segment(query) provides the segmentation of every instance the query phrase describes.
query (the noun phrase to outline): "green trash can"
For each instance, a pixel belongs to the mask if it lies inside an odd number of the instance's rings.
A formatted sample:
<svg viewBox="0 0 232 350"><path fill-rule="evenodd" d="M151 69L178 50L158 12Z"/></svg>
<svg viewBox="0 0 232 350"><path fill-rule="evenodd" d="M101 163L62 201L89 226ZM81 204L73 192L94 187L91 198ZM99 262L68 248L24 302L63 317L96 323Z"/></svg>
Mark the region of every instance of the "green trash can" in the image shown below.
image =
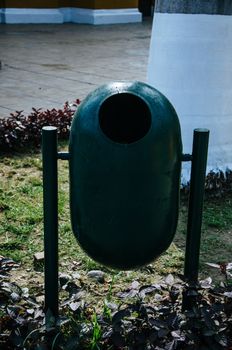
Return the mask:
<svg viewBox="0 0 232 350"><path fill-rule="evenodd" d="M100 87L86 97L78 109L74 117L70 133L70 193L71 219L73 231L80 245L88 255L98 262L115 269L126 270L137 268L149 263L166 250L172 241L175 233L178 219L179 193L182 149L181 133L178 117L173 107L166 97L149 85L139 82L117 82Z"/></svg>

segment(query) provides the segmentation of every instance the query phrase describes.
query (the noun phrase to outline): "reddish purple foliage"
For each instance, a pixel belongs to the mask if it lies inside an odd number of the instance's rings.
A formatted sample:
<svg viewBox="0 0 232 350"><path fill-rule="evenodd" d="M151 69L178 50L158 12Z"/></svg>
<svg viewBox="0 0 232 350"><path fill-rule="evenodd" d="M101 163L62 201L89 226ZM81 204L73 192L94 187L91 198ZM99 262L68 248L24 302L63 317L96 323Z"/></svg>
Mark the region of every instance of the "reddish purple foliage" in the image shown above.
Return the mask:
<svg viewBox="0 0 232 350"><path fill-rule="evenodd" d="M23 111L18 111L11 113L11 117L0 119L0 150L7 152L30 147L39 147L41 143L41 131L43 126L47 126L49 125L57 127L58 131L58 139L68 139L70 127L74 113L80 102L78 98L72 106L67 102L65 102L63 109L57 109L45 110L32 108L32 112L26 116L24 115Z"/></svg>

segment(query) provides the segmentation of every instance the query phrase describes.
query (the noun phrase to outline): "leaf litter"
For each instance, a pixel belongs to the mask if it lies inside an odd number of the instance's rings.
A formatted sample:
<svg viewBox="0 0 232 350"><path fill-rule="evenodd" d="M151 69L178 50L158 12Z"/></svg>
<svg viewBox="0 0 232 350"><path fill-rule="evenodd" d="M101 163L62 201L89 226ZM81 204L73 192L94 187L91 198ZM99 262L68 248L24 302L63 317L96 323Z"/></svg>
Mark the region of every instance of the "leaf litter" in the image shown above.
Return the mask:
<svg viewBox="0 0 232 350"><path fill-rule="evenodd" d="M135 280L131 283L129 288L118 292L116 296L105 295L104 310L97 310L93 304L87 301L85 287L72 280L70 275L60 275L60 289L66 293L64 298L60 303L60 314L59 319L55 321L51 314L51 323L45 327L45 316L43 308L43 302L37 302L36 296L31 294L27 287L23 288L10 281L10 271L19 267L14 261L0 256L0 348L4 350L25 349L45 350L50 349L70 350L83 349L118 349L139 350L210 349L231 349L232 345L232 283L227 277L223 286L213 284L211 276L195 284L188 284L181 275L177 276L170 274L159 283L144 285ZM219 271L223 273L219 266Z"/></svg>

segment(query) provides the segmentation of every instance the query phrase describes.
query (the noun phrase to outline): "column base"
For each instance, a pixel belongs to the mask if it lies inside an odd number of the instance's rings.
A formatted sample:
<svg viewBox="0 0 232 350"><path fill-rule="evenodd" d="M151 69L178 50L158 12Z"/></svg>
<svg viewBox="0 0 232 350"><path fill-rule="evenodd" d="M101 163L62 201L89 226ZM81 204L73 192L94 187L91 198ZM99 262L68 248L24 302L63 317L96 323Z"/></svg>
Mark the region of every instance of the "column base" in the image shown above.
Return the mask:
<svg viewBox="0 0 232 350"><path fill-rule="evenodd" d="M43 24L50 23L63 23L63 16L59 9L44 9L14 8L6 8L5 10L3 9L1 10L5 13L0 17L1 18L5 19L1 22L3 23L12 24L40 24L45 23Z"/></svg>
<svg viewBox="0 0 232 350"><path fill-rule="evenodd" d="M128 23L134 23L142 21L142 15L137 8L121 9L102 9L98 10L78 8L71 8L49 9L33 9L9 8L4 9L0 9L0 23L13 24L29 24L64 23L68 22L73 23L78 23L98 25L105 24Z"/></svg>
<svg viewBox="0 0 232 350"><path fill-rule="evenodd" d="M101 24L127 23L134 23L142 21L142 16L140 12L139 12L137 8L121 9L103 9L95 10L91 9L75 8L62 8L60 9L64 16L64 22L68 22L98 25Z"/></svg>

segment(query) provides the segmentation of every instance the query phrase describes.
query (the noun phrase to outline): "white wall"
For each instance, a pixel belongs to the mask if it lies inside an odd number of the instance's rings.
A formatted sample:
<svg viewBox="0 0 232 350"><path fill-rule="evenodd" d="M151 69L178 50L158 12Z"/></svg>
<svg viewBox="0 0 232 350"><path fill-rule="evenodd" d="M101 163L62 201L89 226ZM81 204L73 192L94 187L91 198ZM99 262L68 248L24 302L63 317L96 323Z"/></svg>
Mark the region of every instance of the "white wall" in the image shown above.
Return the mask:
<svg viewBox="0 0 232 350"><path fill-rule="evenodd" d="M148 68L148 83L152 85L166 95L174 106L180 119L184 153L191 153L192 147L192 133L194 128L210 128L210 138L208 162L208 171L214 169L220 169L224 171L228 168L232 170L232 17L219 15L175 14L155 13L153 25ZM189 167L184 163L183 181L188 180Z"/></svg>

